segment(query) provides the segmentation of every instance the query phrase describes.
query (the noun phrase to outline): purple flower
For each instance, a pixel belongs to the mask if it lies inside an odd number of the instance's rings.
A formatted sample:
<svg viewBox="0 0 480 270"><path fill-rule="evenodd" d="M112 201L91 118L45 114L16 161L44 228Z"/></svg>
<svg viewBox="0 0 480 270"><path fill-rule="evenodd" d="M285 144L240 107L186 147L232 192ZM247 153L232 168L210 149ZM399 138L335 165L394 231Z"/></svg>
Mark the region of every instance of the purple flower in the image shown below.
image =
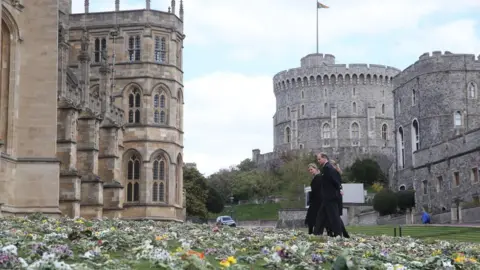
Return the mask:
<svg viewBox="0 0 480 270"><path fill-rule="evenodd" d="M324 261L324 259L322 255L316 254L312 254L312 262L317 263L323 263Z"/></svg>

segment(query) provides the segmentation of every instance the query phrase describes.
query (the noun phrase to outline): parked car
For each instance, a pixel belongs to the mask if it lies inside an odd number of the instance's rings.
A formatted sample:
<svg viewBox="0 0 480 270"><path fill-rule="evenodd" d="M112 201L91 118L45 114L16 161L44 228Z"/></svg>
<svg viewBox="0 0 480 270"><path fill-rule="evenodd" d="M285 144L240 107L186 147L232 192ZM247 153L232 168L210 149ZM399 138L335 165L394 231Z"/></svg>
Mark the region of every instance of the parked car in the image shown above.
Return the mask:
<svg viewBox="0 0 480 270"><path fill-rule="evenodd" d="M224 225L232 227L236 227L236 222L229 216L219 216L216 221L217 225Z"/></svg>

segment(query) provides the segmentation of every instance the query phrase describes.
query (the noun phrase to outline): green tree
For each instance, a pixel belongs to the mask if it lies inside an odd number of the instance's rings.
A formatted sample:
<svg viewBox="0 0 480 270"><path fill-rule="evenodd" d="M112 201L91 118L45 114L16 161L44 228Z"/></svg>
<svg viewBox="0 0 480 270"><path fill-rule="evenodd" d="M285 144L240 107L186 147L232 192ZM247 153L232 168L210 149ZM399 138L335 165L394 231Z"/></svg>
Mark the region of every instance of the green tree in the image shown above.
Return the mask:
<svg viewBox="0 0 480 270"><path fill-rule="evenodd" d="M353 163L351 167L347 169L347 175L349 182L363 183L367 186L371 186L376 182L382 183L386 183L387 179L377 162L372 159L366 159L362 160L358 159Z"/></svg>
<svg viewBox="0 0 480 270"><path fill-rule="evenodd" d="M244 172L252 171L252 170L256 169L256 164L252 160L247 158L248 159L246 159L242 161L236 166L239 171Z"/></svg>
<svg viewBox="0 0 480 270"><path fill-rule="evenodd" d="M397 209L398 201L396 194L390 190L386 189L384 189L375 195L373 199L373 206L374 210L378 212L381 216L386 215L394 214L395 213Z"/></svg>
<svg viewBox="0 0 480 270"><path fill-rule="evenodd" d="M224 198L221 195L213 186L209 186L208 191L208 196L206 206L207 206L207 210L212 213L220 213L223 211L225 204Z"/></svg>
<svg viewBox="0 0 480 270"><path fill-rule="evenodd" d="M186 207L187 215L192 216L197 216L203 218L207 217L208 213L206 205L208 196L208 188L206 178L195 168L190 168L184 167L184 186L186 194Z"/></svg>
<svg viewBox="0 0 480 270"><path fill-rule="evenodd" d="M267 198L273 195L278 191L280 187L279 182L279 177L275 174L268 171L265 171L260 173L259 177L257 179L257 186L256 197L261 200L265 202Z"/></svg>
<svg viewBox="0 0 480 270"><path fill-rule="evenodd" d="M209 186L213 186L219 193L225 202L229 202L229 198L233 191L232 192L233 183L235 175L236 172L231 170L232 169L222 169L217 172L209 176L207 179Z"/></svg>
<svg viewBox="0 0 480 270"><path fill-rule="evenodd" d="M308 164L315 162L315 156L312 154L306 154L308 155L289 156L285 158L285 163L280 167L279 171L280 175L279 180L280 189L282 190L282 194L287 198L291 207L296 207L303 206L304 200L304 186L310 185L311 180L312 176L308 171Z"/></svg>
<svg viewBox="0 0 480 270"><path fill-rule="evenodd" d="M415 191L413 190L401 190L396 193L397 197L398 205L398 207L401 211L410 210L414 207L415 207Z"/></svg>
<svg viewBox="0 0 480 270"><path fill-rule="evenodd" d="M261 172L257 171L244 171L242 172L240 171L235 174L232 187L232 194L236 200L249 200L254 198L258 191L257 183L259 182L259 178L261 178Z"/></svg>

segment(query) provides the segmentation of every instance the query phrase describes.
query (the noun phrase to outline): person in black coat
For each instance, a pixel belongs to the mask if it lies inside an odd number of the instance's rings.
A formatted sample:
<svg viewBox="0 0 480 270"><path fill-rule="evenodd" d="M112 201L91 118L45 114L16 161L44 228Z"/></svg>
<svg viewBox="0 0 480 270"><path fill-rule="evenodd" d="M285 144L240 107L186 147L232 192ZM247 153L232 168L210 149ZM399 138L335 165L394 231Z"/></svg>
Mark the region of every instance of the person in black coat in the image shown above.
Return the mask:
<svg viewBox="0 0 480 270"><path fill-rule="evenodd" d="M343 214L343 189L341 184L340 184L339 197L338 205L339 209L339 213L341 217ZM340 183L341 183L341 179L342 171L340 167L336 161L334 160L332 160L330 161L332 165L338 173L339 174L338 176L340 179ZM345 227L342 219L340 219L341 223L342 231L343 236L346 238L350 238L350 237Z"/></svg>
<svg viewBox="0 0 480 270"><path fill-rule="evenodd" d="M318 161L322 167L321 179L322 179L320 187L321 191L321 203L320 208L317 214L316 222L314 228L314 234L319 235L328 224L334 236L342 235L342 223L340 216L339 207L341 180L340 175L332 165L328 161L328 157L325 153L320 153L316 156Z"/></svg>
<svg viewBox="0 0 480 270"><path fill-rule="evenodd" d="M313 176L313 178L310 185L311 191L307 202L309 206L308 210L306 215L305 224L308 228L308 234L312 234L316 222L317 214L319 210L321 202L321 190L320 192L321 177L320 172L315 164L312 163L307 166L309 171Z"/></svg>

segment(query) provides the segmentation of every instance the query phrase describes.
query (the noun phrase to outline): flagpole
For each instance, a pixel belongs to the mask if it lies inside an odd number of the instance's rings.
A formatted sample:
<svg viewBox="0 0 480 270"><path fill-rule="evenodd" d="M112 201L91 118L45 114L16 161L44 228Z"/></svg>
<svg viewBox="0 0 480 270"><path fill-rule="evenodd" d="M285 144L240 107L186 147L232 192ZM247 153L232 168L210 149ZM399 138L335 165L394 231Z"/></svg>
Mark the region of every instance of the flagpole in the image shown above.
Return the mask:
<svg viewBox="0 0 480 270"><path fill-rule="evenodd" d="M315 0L316 4L316 52L318 55L319 51L319 35L318 30L319 32L318 27L318 17L319 11L318 4L318 0Z"/></svg>

